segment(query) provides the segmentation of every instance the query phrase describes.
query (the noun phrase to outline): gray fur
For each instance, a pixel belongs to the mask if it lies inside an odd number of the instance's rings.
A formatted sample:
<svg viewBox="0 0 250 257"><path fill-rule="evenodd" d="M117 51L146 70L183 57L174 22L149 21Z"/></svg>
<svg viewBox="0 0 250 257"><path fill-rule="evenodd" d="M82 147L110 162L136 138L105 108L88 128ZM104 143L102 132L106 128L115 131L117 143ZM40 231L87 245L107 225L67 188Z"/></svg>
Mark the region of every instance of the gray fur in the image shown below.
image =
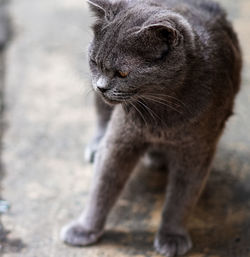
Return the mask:
<svg viewBox="0 0 250 257"><path fill-rule="evenodd" d="M169 0L141 1L121 1L113 3L103 0L88 0L97 20L93 27L94 37L89 49L89 59L93 86L97 93L98 129L90 155L94 158L95 176L87 205L83 213L78 220L63 229L62 240L73 245L88 245L96 242L102 234L108 214L115 202L139 159L146 153L159 152L169 171L165 203L160 226L154 244L158 252L169 257L185 254L192 246L190 237L185 228L186 222L202 191L208 177L216 146L228 118L232 113L235 96L240 87L241 54L237 38L224 12L218 4L208 1L173 1ZM129 76L122 78L118 71L127 72Z"/></svg>

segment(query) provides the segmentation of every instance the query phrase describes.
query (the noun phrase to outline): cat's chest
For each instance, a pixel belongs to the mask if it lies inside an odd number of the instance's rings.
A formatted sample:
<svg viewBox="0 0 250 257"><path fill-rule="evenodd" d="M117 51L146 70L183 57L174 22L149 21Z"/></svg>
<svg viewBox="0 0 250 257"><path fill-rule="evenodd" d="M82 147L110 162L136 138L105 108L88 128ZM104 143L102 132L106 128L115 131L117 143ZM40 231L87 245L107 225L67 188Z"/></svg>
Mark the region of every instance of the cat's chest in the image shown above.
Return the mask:
<svg viewBox="0 0 250 257"><path fill-rule="evenodd" d="M129 114L124 116L126 121L125 124L130 128L129 130L140 138L141 138L146 142L152 144L183 144L188 143L193 140L194 135L195 131L192 128L188 122L184 122L178 119L162 119L160 123L158 120L147 119L145 116L135 115L132 112L132 115Z"/></svg>
<svg viewBox="0 0 250 257"><path fill-rule="evenodd" d="M175 147L177 146L181 146L183 147L192 145L200 136L193 130L191 130L187 127L186 129L178 129L180 128L173 129L175 128L169 129L158 129L160 130L149 131L145 132L144 137L145 135L145 141L151 145L173 146Z"/></svg>
<svg viewBox="0 0 250 257"><path fill-rule="evenodd" d="M184 144L188 143L193 140L194 134L192 130L190 130L189 126L185 126L185 125L169 127L165 126L157 125L152 125L148 124L140 123L137 128L137 131L141 136L145 142L152 144L164 144L173 145Z"/></svg>
<svg viewBox="0 0 250 257"><path fill-rule="evenodd" d="M186 136L177 128L169 128L165 127L161 128L154 127L153 129L149 129L145 128L144 131L144 137L147 142L154 144L176 144L180 143L184 140Z"/></svg>

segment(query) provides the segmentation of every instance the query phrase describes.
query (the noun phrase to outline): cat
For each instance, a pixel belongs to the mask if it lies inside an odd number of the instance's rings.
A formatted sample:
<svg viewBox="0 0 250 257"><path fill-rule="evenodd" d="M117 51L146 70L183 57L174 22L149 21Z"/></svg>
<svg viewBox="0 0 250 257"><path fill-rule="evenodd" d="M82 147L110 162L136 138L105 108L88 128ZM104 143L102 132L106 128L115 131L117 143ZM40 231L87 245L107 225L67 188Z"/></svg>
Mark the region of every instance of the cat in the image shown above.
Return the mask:
<svg viewBox="0 0 250 257"><path fill-rule="evenodd" d="M63 228L61 232L61 239L70 245L83 246L96 243L103 233L106 219L139 159L146 153L158 152L163 156L162 160L168 168L168 181L161 223L154 242L155 249L161 254L170 257L182 255L188 252L192 247L192 242L186 227L186 222L206 183L217 144L228 118L232 115L235 97L240 87L242 61L239 43L231 24L227 21L226 14L219 4L211 1L179 0L116 1L100 0L88 0L89 5L97 20L93 26L94 37L89 47L89 62L93 87L96 93L96 103L98 118L97 131L87 154L94 162L95 175L89 198L84 211L79 218Z"/></svg>

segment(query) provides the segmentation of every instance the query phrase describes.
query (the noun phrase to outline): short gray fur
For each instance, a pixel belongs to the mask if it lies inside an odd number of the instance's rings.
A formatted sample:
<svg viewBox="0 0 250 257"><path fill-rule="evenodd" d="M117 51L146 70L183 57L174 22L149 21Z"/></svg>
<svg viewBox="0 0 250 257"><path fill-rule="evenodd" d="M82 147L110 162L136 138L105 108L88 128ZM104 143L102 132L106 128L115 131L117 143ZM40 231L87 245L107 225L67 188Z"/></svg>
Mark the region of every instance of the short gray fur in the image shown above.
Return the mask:
<svg viewBox="0 0 250 257"><path fill-rule="evenodd" d="M139 159L146 153L162 162L168 171L166 198L160 226L154 244L157 251L166 256L171 257L185 254L192 246L191 239L185 227L186 222L201 193L209 174L211 164L217 144L227 120L232 113L235 97L240 87L241 53L237 38L223 10L218 4L211 1L162 1L120 1L90 0L89 5L96 17L96 22L93 27L94 37L89 48L89 60L93 86L96 92L96 103L98 116L97 133L89 147L88 158L94 160L95 174L88 202L82 215L75 221L63 228L61 235L63 241L72 245L84 246L95 243L103 233L106 219Z"/></svg>

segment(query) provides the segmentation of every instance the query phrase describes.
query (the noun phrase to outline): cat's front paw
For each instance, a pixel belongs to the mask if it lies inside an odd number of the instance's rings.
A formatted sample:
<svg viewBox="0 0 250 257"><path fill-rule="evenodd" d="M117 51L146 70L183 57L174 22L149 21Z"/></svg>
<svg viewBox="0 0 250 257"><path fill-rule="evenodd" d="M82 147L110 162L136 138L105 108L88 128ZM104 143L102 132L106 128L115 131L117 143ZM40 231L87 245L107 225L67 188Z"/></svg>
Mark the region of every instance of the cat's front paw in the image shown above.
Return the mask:
<svg viewBox="0 0 250 257"><path fill-rule="evenodd" d="M90 245L95 243L99 240L103 233L103 231L90 231L86 229L78 222L74 222L62 228L60 236L61 240L66 243L70 245L77 246L85 246Z"/></svg>
<svg viewBox="0 0 250 257"><path fill-rule="evenodd" d="M192 247L192 242L188 234L178 235L179 234L163 233L158 233L156 237L154 242L154 246L157 252L167 257L181 256L182 255L186 254Z"/></svg>

